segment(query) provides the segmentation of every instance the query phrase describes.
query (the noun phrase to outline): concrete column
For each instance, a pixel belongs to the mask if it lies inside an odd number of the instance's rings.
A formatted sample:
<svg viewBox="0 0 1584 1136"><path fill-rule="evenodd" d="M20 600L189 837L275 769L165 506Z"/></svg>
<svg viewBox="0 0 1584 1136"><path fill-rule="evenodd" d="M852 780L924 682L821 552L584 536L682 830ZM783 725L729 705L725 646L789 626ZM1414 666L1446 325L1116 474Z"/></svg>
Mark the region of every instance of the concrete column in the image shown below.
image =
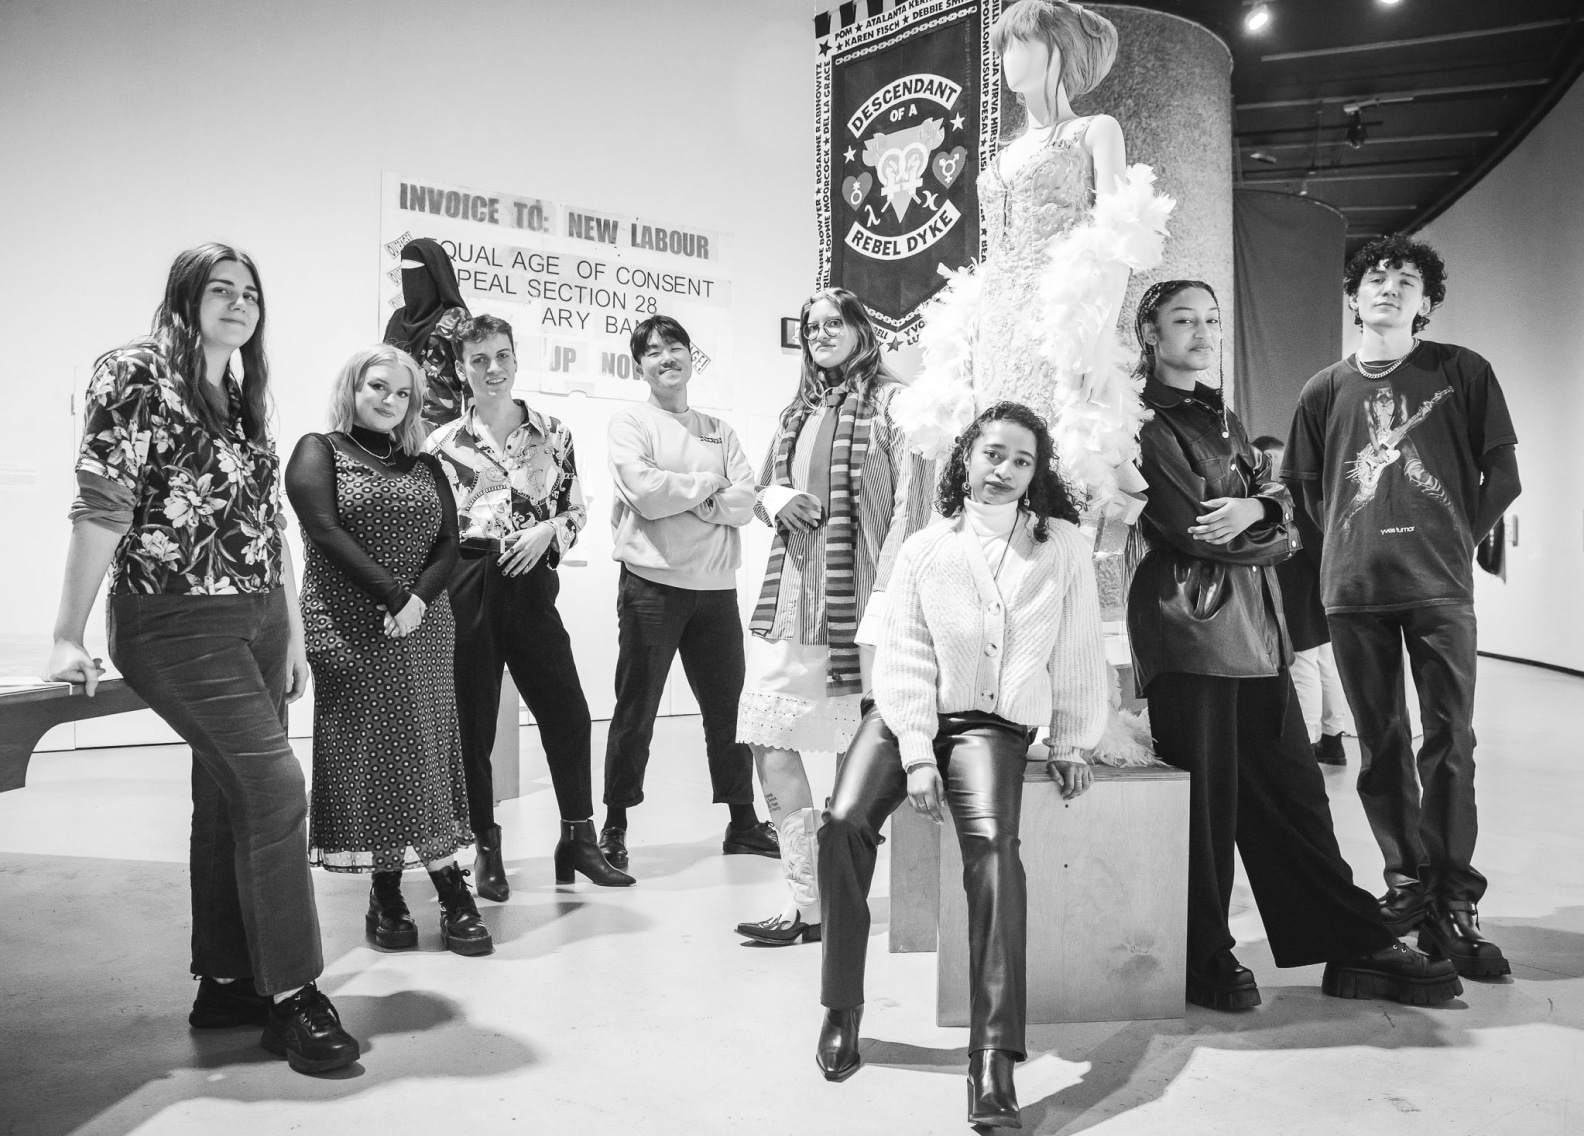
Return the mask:
<svg viewBox="0 0 1584 1136"><path fill-rule="evenodd" d="M1106 79L1093 91L1073 101L1079 114L1107 113L1119 120L1125 137L1129 164L1142 162L1154 167L1158 188L1176 198L1162 265L1151 274L1134 275L1120 321L1131 339L1132 316L1143 290L1160 279L1193 278L1210 282L1219 298L1224 321L1225 373L1229 393L1232 387L1235 320L1233 274L1233 110L1230 80L1233 59L1225 43L1207 28L1176 15L1124 5L1096 4L1090 7L1117 26L1119 45L1117 59Z"/></svg>

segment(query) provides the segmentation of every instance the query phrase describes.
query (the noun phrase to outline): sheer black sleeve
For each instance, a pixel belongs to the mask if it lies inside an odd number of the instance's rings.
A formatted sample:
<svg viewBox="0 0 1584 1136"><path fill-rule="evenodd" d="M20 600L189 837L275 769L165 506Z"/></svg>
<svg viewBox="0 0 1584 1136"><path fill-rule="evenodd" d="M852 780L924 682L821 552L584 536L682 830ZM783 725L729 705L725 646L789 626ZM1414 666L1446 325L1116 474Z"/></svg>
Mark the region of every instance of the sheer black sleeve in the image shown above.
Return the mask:
<svg viewBox="0 0 1584 1136"><path fill-rule="evenodd" d="M333 441L321 434L307 434L299 441L287 466L285 480L287 495L309 540L356 585L384 605L387 612L395 614L405 606L411 593L390 571L373 559L341 525L337 506L336 473Z"/></svg>
<svg viewBox="0 0 1584 1136"><path fill-rule="evenodd" d="M413 590L428 606L446 586L459 555L459 538L454 494L438 458L425 452L418 459L430 472L434 479L441 507L441 522L437 537Z"/></svg>

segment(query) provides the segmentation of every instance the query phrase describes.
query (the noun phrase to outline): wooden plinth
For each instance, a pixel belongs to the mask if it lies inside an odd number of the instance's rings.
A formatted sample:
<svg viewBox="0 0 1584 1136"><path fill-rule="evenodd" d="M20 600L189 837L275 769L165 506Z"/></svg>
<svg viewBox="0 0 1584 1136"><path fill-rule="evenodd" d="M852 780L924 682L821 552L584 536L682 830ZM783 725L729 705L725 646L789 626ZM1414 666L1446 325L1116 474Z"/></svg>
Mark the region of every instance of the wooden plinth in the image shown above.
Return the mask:
<svg viewBox="0 0 1584 1136"><path fill-rule="evenodd" d="M1041 762L1030 762L1025 780L1020 836L1028 887L1027 954L1028 1023L1032 1024L1172 1018L1183 1015L1186 947L1189 774L1161 765L1131 770L1096 766L1094 787L1074 801L1063 801ZM938 1025L967 1026L969 1018L967 905L962 883L962 863L955 830L939 831ZM896 920L897 900L893 892L892 919Z"/></svg>

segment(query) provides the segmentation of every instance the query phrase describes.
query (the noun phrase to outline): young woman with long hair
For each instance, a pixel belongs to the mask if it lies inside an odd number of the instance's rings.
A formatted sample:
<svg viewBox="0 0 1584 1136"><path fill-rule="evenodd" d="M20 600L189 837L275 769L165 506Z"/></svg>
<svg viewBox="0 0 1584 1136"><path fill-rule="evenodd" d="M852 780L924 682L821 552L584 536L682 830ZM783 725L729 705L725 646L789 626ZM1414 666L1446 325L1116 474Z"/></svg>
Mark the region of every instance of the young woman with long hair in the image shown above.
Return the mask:
<svg viewBox="0 0 1584 1136"><path fill-rule="evenodd" d="M1002 402L981 413L959 437L939 479L938 502L945 519L906 540L893 575L875 668L874 693L857 736L840 762L821 839L820 879L825 931L821 1001L827 1011L815 1059L828 1080L843 1080L857 1069L869 919L868 898L882 823L904 800L933 822L942 823L941 800L949 802L963 856L970 939L969 1123L1015 1127L1020 1124L1011 1068L1025 1056L1026 883L1017 847L1026 758L1037 726L1050 726L1048 770L1069 800L1087 790L1093 776L1083 756L1101 737L1108 710L1108 683L1090 546L1077 527L1078 513L1054 465L1054 445L1044 420L1022 404Z"/></svg>
<svg viewBox="0 0 1584 1136"><path fill-rule="evenodd" d="M352 1063L360 1049L314 981L324 968L307 851L303 772L286 739L286 704L304 694L309 675L300 612L279 502L279 463L268 427L268 368L262 343L267 305L254 261L230 246L210 243L177 255L148 337L100 357L87 393L84 434L76 467L79 490L49 669L51 678L84 683L91 696L102 668L83 648L84 627L102 579L113 568L108 615L110 656L129 686L192 747L192 973L201 980L189 1022L196 1028L263 1025L261 1044L302 1072L320 1072Z"/></svg>
<svg viewBox="0 0 1584 1136"><path fill-rule="evenodd" d="M818 816L801 753L843 751L858 725L873 632L879 614L873 597L883 592L902 541L929 519L928 466L909 447L890 410L901 388L882 366L880 343L861 299L845 289L830 288L811 296L802 308L802 369L797 393L780 418L761 473L756 515L777 530L747 642L746 675L738 718L738 740L751 744L791 895L779 912L761 921L738 924L738 933L769 946L818 940L819 909L815 864ZM729 829L725 851L759 849L737 847ZM762 854L777 854L773 837Z"/></svg>

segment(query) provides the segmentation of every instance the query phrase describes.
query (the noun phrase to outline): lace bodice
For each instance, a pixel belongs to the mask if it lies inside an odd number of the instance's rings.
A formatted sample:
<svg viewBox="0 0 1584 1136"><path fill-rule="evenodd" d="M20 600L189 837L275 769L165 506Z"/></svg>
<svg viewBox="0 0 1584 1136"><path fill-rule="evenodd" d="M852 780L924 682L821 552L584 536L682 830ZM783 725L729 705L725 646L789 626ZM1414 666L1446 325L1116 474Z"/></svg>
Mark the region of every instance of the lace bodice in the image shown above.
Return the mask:
<svg viewBox="0 0 1584 1136"><path fill-rule="evenodd" d="M972 364L975 405L981 408L1006 398L1025 403L1050 421L1054 415L1054 385L1048 362L1038 354L1038 337L1029 334L1031 319L1044 310L1038 293L1039 279L1047 263L1047 241L1090 217L1094 201L1092 161L1081 145L1082 129L1049 143L1008 177L1001 172L999 159L989 164L979 179L981 211L989 236L989 252L982 268L983 294Z"/></svg>
<svg viewBox="0 0 1584 1136"><path fill-rule="evenodd" d="M1048 239L1088 217L1094 201L1092 160L1081 144L1083 130L1049 143L1008 178L1003 175L999 156L987 166L978 179L979 198L983 220L989 235L989 261L1025 258L1040 252Z"/></svg>

